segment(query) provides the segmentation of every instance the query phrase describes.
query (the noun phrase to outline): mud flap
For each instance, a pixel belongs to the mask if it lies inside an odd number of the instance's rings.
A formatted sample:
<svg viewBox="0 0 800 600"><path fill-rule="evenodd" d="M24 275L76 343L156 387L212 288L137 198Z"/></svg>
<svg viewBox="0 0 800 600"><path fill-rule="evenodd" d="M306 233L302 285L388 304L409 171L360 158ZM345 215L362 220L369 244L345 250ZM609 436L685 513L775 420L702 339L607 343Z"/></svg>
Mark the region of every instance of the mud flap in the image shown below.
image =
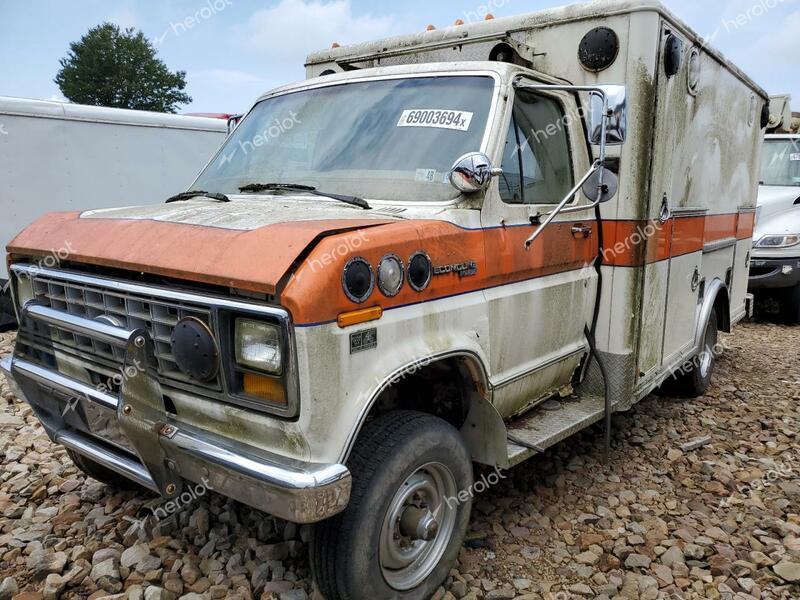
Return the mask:
<svg viewBox="0 0 800 600"><path fill-rule="evenodd" d="M117 417L120 428L136 451L142 463L146 467L162 495L171 498L180 494L183 480L169 468L166 454L161 444L162 435L169 437L174 430L166 421L166 410L156 368L157 363L153 351L153 342L146 330L140 329L133 332L128 341L119 403L117 410Z"/></svg>

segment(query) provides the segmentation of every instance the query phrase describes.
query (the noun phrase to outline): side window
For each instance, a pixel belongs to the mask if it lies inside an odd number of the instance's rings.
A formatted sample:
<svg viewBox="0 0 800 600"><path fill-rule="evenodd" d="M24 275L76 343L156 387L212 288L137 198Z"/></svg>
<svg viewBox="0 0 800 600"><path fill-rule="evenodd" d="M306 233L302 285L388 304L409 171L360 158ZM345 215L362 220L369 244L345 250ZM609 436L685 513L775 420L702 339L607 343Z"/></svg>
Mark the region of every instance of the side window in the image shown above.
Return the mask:
<svg viewBox="0 0 800 600"><path fill-rule="evenodd" d="M500 179L500 193L503 201L512 204L558 204L574 185L574 179L567 130L567 120L558 102L524 90L518 90L504 150L502 166L504 172Z"/></svg>

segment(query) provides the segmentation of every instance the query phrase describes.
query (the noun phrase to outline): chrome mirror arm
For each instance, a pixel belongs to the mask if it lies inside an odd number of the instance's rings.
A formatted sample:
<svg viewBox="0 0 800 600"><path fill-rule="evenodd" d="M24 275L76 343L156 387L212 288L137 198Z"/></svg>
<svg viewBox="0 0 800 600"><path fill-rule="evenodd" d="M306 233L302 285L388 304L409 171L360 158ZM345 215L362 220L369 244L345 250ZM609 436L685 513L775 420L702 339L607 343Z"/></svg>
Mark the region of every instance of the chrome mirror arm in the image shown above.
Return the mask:
<svg viewBox="0 0 800 600"><path fill-rule="evenodd" d="M536 230L524 243L526 250L528 250L536 239L557 215L563 211L566 204L577 194L592 175L602 167L602 162L597 159L586 174L568 193L554 210L548 213L546 218ZM591 207L587 206L580 206L569 210L569 212L575 212L575 209L585 210Z"/></svg>
<svg viewBox="0 0 800 600"><path fill-rule="evenodd" d="M547 214L547 218L523 244L528 251L535 240L558 214L575 212L592 208L601 202L604 183L604 168L606 156L607 136L607 129L610 117L608 93L601 87L593 86L583 86L536 84L521 83L524 76L520 76L513 83L515 88L549 91L587 92L591 95L601 96L603 105L599 146L599 157L593 164L588 172L565 197L554 210ZM573 207L565 209L566 204L573 198L593 174L600 169L598 180L598 200L590 206Z"/></svg>

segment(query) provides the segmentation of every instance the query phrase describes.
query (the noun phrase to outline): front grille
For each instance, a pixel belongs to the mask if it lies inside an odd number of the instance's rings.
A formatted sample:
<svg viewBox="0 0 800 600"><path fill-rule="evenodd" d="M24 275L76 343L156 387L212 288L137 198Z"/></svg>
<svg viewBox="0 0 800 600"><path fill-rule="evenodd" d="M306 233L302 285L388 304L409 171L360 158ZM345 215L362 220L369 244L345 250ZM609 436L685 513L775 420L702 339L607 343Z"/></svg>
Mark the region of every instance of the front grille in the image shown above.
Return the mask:
<svg viewBox="0 0 800 600"><path fill-rule="evenodd" d="M37 274L32 277L33 289L37 302L68 313L130 330L144 328L154 341L154 349L159 376L165 380L203 386L215 390L221 389L219 377L202 385L183 374L178 367L172 354L171 337L174 326L184 317L194 317L202 321L212 329L211 312L207 307L179 302L169 302L144 295L130 294L96 286L62 280ZM50 327L50 340L76 352L122 365L125 350L93 339L54 327Z"/></svg>

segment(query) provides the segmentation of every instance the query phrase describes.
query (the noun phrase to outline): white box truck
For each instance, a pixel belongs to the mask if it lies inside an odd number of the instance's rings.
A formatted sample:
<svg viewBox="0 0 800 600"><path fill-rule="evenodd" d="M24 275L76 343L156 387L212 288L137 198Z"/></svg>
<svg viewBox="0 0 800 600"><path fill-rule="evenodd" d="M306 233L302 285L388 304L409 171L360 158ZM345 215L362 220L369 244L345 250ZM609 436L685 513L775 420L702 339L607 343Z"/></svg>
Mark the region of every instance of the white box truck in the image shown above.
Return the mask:
<svg viewBox="0 0 800 600"><path fill-rule="evenodd" d="M0 96L0 204L0 243L5 245L26 225L47 212L130 205L160 201L186 188L212 156L227 135L227 120L91 106ZM6 288L8 277L6 266L3 262L0 267L0 329L13 324L13 314Z"/></svg>
<svg viewBox="0 0 800 600"><path fill-rule="evenodd" d="M65 447L82 470L108 482L127 478L172 499L190 482L203 482L221 493L290 521L312 524L311 569L324 598L427 599L444 580L458 555L469 521L475 483L473 463L507 469L584 429L630 407L669 379L677 393L704 394L715 367L718 330L729 331L744 315L762 140L769 116L766 93L658 2L622 0L589 3L328 50L307 58L308 80L262 95L179 203L47 215L27 228L7 246L21 328L14 355L1 363L20 396L28 401L53 441ZM66 239L74 250L51 269L37 263Z"/></svg>

